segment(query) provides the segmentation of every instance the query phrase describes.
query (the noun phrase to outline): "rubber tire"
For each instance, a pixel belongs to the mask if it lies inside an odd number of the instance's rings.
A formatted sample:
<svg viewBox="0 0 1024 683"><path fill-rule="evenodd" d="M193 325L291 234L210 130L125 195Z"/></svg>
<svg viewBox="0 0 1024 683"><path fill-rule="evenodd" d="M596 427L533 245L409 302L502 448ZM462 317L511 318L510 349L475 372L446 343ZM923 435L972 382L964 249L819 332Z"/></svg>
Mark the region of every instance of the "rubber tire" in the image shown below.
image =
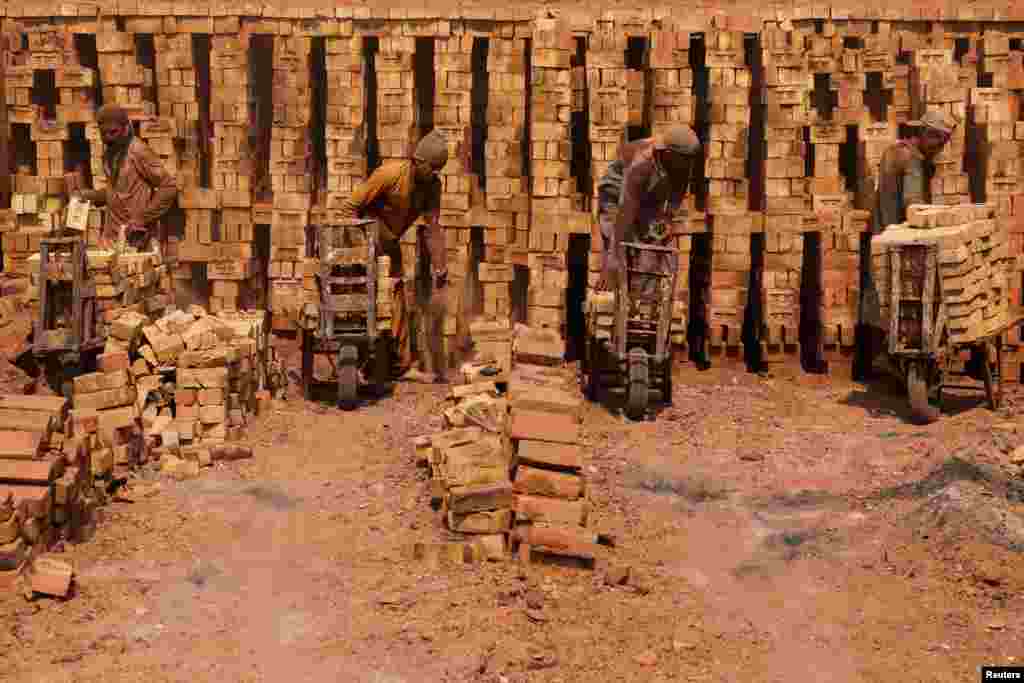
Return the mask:
<svg viewBox="0 0 1024 683"><path fill-rule="evenodd" d="M929 402L929 391L926 370L922 362L911 362L908 368L906 380L912 417L916 424L929 424L937 420L940 414L940 409Z"/></svg>
<svg viewBox="0 0 1024 683"><path fill-rule="evenodd" d="M627 369L626 416L632 420L642 420L646 415L649 402L649 365L647 353L640 349L631 349L627 357Z"/></svg>
<svg viewBox="0 0 1024 683"><path fill-rule="evenodd" d="M358 398L359 375L358 370L358 351L353 346L346 346L339 351L337 373L337 407L342 410L349 411L355 409Z"/></svg>

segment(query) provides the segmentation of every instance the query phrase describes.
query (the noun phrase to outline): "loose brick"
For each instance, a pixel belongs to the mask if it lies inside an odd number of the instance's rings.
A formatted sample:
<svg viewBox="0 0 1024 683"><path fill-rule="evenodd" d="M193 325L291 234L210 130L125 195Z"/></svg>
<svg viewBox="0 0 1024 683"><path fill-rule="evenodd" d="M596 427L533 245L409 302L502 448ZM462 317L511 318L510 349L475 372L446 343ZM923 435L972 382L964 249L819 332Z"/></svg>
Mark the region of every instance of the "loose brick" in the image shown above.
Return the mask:
<svg viewBox="0 0 1024 683"><path fill-rule="evenodd" d="M119 351L117 352L105 353L98 356L97 361L99 369L103 372L110 372L120 370L129 370L132 366L129 354L125 351Z"/></svg>
<svg viewBox="0 0 1024 683"><path fill-rule="evenodd" d="M43 434L37 432L17 431L0 431L0 459L18 459L30 460L36 458L41 452L44 441Z"/></svg>
<svg viewBox="0 0 1024 683"><path fill-rule="evenodd" d="M580 423L570 415L522 410L512 411L512 417L510 427L510 435L512 439L538 440L559 443L575 444L579 441L580 433Z"/></svg>
<svg viewBox="0 0 1024 683"><path fill-rule="evenodd" d="M59 597L66 597L71 585L73 570L70 563L46 555L38 557L33 563L29 575L29 585L34 592Z"/></svg>

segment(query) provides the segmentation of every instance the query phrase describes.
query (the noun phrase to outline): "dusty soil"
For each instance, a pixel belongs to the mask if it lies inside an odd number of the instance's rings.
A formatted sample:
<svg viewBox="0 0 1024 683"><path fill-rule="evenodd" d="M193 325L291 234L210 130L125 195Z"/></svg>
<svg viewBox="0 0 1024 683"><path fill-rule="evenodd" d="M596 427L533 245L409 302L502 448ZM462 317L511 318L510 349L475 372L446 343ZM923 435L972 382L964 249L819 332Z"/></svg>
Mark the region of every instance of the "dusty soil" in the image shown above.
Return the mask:
<svg viewBox="0 0 1024 683"><path fill-rule="evenodd" d="M785 372L762 378L725 367L703 373L680 369L674 405L647 423L630 423L595 405L586 414L595 528L614 534L620 543L605 559L631 566L638 580L623 588L604 585L602 562L595 572L547 565L524 570L509 562L432 570L407 558L413 543L445 538L438 515L429 508L426 480L414 463L409 438L437 430L441 387L401 383L393 396L349 414L292 396L250 431L257 457L205 470L201 478L180 483L148 473L134 485L136 502L110 504L93 541L63 549L78 569L74 596L65 601L0 595L0 679L15 681L419 681L785 681L812 672L829 681L974 681L982 664L1010 663L1024 652L1020 563L1023 480L1007 454L1024 440L1016 414L1024 395L1011 392L1005 411L995 414L966 398L938 424L924 428L908 424L896 389Z"/></svg>

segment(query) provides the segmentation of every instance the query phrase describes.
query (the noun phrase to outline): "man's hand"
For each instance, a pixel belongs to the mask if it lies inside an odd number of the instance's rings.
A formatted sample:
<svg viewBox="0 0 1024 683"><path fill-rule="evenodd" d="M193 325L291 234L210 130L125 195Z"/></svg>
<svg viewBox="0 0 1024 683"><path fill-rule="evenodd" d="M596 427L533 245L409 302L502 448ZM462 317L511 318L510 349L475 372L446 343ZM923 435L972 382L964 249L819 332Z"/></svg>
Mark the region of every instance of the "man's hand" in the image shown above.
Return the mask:
<svg viewBox="0 0 1024 683"><path fill-rule="evenodd" d="M447 269L438 269L433 272L433 285L434 289L442 289L447 285L448 279L448 273Z"/></svg>

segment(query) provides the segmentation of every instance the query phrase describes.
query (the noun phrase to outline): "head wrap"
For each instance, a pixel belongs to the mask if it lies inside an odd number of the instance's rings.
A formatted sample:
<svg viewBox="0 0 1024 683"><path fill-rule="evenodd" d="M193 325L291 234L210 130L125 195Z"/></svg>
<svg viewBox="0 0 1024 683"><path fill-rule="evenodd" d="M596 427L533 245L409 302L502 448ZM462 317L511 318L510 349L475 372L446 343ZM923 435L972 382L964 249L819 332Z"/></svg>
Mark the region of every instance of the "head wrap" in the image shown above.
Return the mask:
<svg viewBox="0 0 1024 683"><path fill-rule="evenodd" d="M661 135L657 146L661 149L665 149L680 154L689 156L697 154L700 149L700 143L698 137L690 127L685 125L678 125L671 128Z"/></svg>
<svg viewBox="0 0 1024 683"><path fill-rule="evenodd" d="M447 163L449 157L447 141L441 132L435 129L419 141L415 151L414 158L418 160L425 161L437 168L442 167Z"/></svg>
<svg viewBox="0 0 1024 683"><path fill-rule="evenodd" d="M107 122L122 125L126 125L130 124L130 120L127 111L118 105L111 104L102 106L97 115L97 122L102 125Z"/></svg>

